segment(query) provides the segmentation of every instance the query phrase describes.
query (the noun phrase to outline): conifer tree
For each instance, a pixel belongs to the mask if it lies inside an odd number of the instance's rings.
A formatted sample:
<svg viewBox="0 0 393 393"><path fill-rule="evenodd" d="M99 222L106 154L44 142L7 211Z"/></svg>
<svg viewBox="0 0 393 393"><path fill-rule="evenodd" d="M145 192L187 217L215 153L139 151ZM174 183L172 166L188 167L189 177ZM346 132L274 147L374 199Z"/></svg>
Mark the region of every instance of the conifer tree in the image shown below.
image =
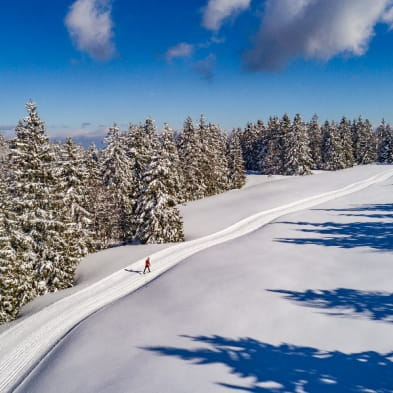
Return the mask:
<svg viewBox="0 0 393 393"><path fill-rule="evenodd" d="M154 243L177 242L184 240L182 220L179 211L176 207L176 199L169 190L173 185L173 179L170 170L169 158L161 155L157 148L153 153L151 160L142 178L142 188L137 203L136 213L137 221L136 238L143 243Z"/></svg>
<svg viewBox="0 0 393 393"><path fill-rule="evenodd" d="M279 136L281 148L280 154L281 160L281 165L279 171L280 174L289 174L289 169L288 156L288 152L290 152L292 140L292 128L292 124L290 118L286 112L280 120L279 132Z"/></svg>
<svg viewBox="0 0 393 393"><path fill-rule="evenodd" d="M353 147L352 145L353 141L352 137L351 126L348 120L344 116L339 125L339 129L338 129L341 139L342 152L343 156L343 160L345 167L351 167L354 165L355 161L353 154Z"/></svg>
<svg viewBox="0 0 393 393"><path fill-rule="evenodd" d="M106 248L111 244L112 234L112 228L118 224L118 216L114 215L112 210L113 204L112 200L113 196L108 188L103 185L102 172L102 160L100 156L102 156L95 145L91 145L84 155L84 160L87 168L88 178L86 183L87 191L87 198L89 209L91 215L89 231L93 234L94 243L92 247L93 249L102 249Z"/></svg>
<svg viewBox="0 0 393 393"><path fill-rule="evenodd" d="M258 126L252 123L248 123L241 137L242 154L244 158L246 170L257 171L259 170L259 165L260 157L259 159L260 151L260 137Z"/></svg>
<svg viewBox="0 0 393 393"><path fill-rule="evenodd" d="M115 123L113 126L109 128L107 136L105 140L107 145L103 153L102 165L103 175L103 183L107 190L107 194L111 200L110 202L112 214L115 218L112 229L113 239L114 242L122 242L132 240L134 230L133 225L133 211L134 203L137 193L135 186L134 176L132 169L134 166L127 152L126 138L122 136L118 127Z"/></svg>
<svg viewBox="0 0 393 393"><path fill-rule="evenodd" d="M383 119L377 130L378 146L378 161L382 163L386 163L390 164L393 163L393 132L391 127L388 123L387 125Z"/></svg>
<svg viewBox="0 0 393 393"><path fill-rule="evenodd" d="M32 247L27 238L22 239L23 235L17 231L15 216L12 213L4 179L0 175L0 324L13 320L18 314L20 308L34 297L35 293L33 282L33 276L32 265L25 262L29 258L24 253ZM25 245L25 248L20 247Z"/></svg>
<svg viewBox="0 0 393 393"><path fill-rule="evenodd" d="M324 169L329 170L336 170L345 168L345 164L343 158L342 149L341 138L339 134L337 126L334 122L330 124L328 120L324 124L322 131L323 135L322 146L322 154L324 165Z"/></svg>
<svg viewBox="0 0 393 393"><path fill-rule="evenodd" d="M376 140L370 123L367 119L363 120L361 116L356 120L354 120L352 129L353 133L354 153L355 160L357 164L368 164L374 162L376 158Z"/></svg>
<svg viewBox="0 0 393 393"><path fill-rule="evenodd" d="M308 126L308 135L310 147L310 151L312 160L312 169L323 169L322 150L322 131L321 127L319 123L318 116L315 114L312 119Z"/></svg>
<svg viewBox="0 0 393 393"><path fill-rule="evenodd" d="M285 149L283 152L283 174L288 175L306 175L311 173L311 166L312 160L310 155L308 138L305 130L305 126L299 114L298 113L295 117L293 122L286 133L286 139L284 143Z"/></svg>
<svg viewBox="0 0 393 393"><path fill-rule="evenodd" d="M88 194L89 196L89 173L88 168L84 159L84 150L73 142L69 137L63 147L63 156L61 164L60 174L61 186L64 191L64 196L63 200L64 206L64 216L67 220L67 226L65 234L69 248L70 265L75 268L81 258L87 255L88 251L94 248L93 234L90 229L91 227L91 215Z"/></svg>
<svg viewBox="0 0 393 393"><path fill-rule="evenodd" d="M203 198L206 193L206 186L203 172L200 165L202 153L201 141L198 133L193 124L192 118L188 117L185 122L181 133L178 140L179 155L184 176L184 191L186 200L193 200Z"/></svg>
<svg viewBox="0 0 393 393"><path fill-rule="evenodd" d="M12 198L12 207L17 220L18 230L24 235L19 238L21 243L18 247L17 252L22 248L24 258L22 263L32 267L34 278L35 290L39 295L62 288L69 282L67 260L67 245L64 239L65 225L61 216L62 207L62 197L58 179L54 169L54 155L51 149L48 138L45 133L45 128L37 113L35 103L29 101L27 105L28 115L16 128L16 137L13 141L12 155L13 165L13 177L11 185L13 191Z"/></svg>
<svg viewBox="0 0 393 393"><path fill-rule="evenodd" d="M205 182L207 186L206 195L214 195L225 191L229 189L228 179L229 173L228 164L226 156L226 140L218 126L209 122L207 129L207 134L205 138L202 142L202 146L210 145L210 148L205 150L206 152L206 160L204 170L204 174Z"/></svg>
<svg viewBox="0 0 393 393"><path fill-rule="evenodd" d="M274 175L282 173L282 142L280 132L280 120L276 117L271 117L267 125L264 140L264 144L265 148L264 153L260 161L260 169L261 173L268 175Z"/></svg>
<svg viewBox="0 0 393 393"><path fill-rule="evenodd" d="M151 160L152 155L154 150L158 148L158 138L154 122L151 118L147 118L144 124L139 126L131 125L126 136L128 148L128 155L131 160L132 169L134 178L137 183L141 180L144 173Z"/></svg>
<svg viewBox="0 0 393 393"><path fill-rule="evenodd" d="M200 147L200 155L198 159L198 165L202 175L205 188L204 191L204 196L210 196L216 194L216 186L214 176L216 156L215 155L215 147L214 147L210 128L206 121L205 117L201 114L199 121L198 128L196 133L199 138L198 144Z"/></svg>
<svg viewBox="0 0 393 393"><path fill-rule="evenodd" d="M184 177L177 148L175 141L174 136L173 130L165 123L164 128L161 137L161 145L163 160L167 160L168 164L169 171L171 175L171 181L168 187L169 193L176 199L177 203L185 202L184 191Z"/></svg>
<svg viewBox="0 0 393 393"><path fill-rule="evenodd" d="M229 172L229 177L231 188L241 189L246 183L246 179L244 165L244 161L242 155L242 148L241 150L239 131L233 130L229 140L229 150L228 154Z"/></svg>

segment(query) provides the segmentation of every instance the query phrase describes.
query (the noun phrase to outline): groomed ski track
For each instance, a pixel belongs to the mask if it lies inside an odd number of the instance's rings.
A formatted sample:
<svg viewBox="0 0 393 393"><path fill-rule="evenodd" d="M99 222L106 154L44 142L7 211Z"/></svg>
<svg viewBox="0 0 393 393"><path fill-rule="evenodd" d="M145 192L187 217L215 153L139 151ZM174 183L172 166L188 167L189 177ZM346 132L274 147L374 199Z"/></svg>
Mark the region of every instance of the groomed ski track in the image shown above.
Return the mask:
<svg viewBox="0 0 393 393"><path fill-rule="evenodd" d="M88 287L81 290L52 304L5 331L0 336L0 392L8 393L15 389L28 374L53 347L75 326L90 315L105 306L129 294L148 283L188 257L198 252L233 239L243 236L261 227L282 216L312 207L320 204L361 190L376 183L384 181L393 176L393 169L387 169L386 171L336 190L323 193L260 212L238 222L225 229L201 238L174 245L150 255L155 264L153 272L145 276L138 274L132 275L122 269ZM141 259L130 265L127 269L134 270L141 270L145 261Z"/></svg>

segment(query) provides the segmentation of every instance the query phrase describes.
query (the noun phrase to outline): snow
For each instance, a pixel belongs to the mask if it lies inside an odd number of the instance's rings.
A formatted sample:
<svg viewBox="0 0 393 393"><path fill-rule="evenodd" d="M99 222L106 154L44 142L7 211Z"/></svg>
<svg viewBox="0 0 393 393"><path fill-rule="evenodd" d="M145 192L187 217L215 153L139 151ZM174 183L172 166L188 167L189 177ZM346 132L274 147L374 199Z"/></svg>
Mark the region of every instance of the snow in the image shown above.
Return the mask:
<svg viewBox="0 0 393 393"><path fill-rule="evenodd" d="M388 166L367 166L331 173L261 182L243 189L193 202L182 208L188 242L169 246L128 246L107 250L87 257L78 272L80 284L60 300L30 309L22 319L8 326L0 336L0 391L10 391L32 370L17 392L35 392L52 391L55 385L58 392L197 392L218 392L234 388L253 392L274 391L341 392L364 391L393 392L392 353L393 333L388 319L393 313L388 301L374 307L375 296L390 295L393 269L391 262L391 184L392 168ZM139 275L146 254L151 255L153 272L147 275ZM308 290L319 304L308 301ZM109 268L110 258L116 260L116 266ZM339 294L341 301L338 308L335 300ZM170 269L160 280L153 280Z"/></svg>

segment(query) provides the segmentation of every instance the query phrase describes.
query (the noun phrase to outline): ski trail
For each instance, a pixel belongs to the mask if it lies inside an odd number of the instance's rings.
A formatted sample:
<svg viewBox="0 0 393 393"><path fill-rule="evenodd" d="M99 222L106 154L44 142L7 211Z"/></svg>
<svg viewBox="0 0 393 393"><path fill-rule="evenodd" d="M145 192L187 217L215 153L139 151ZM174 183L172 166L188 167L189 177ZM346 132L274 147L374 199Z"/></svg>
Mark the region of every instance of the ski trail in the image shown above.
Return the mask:
<svg viewBox="0 0 393 393"><path fill-rule="evenodd" d="M200 251L247 234L284 215L306 209L314 206L361 190L373 184L384 181L393 175L393 170L391 169L366 179L336 190L320 194L264 211L251 216L236 223L225 229L201 238L174 245L150 255L155 264L152 273L145 275L131 275L122 269L88 287L81 290L52 304L22 321L4 332L0 336L0 392L11 392L56 344L63 337L76 325L84 319L101 308L129 294L165 272L186 258ZM131 265L126 269L141 270L145 261L141 259Z"/></svg>

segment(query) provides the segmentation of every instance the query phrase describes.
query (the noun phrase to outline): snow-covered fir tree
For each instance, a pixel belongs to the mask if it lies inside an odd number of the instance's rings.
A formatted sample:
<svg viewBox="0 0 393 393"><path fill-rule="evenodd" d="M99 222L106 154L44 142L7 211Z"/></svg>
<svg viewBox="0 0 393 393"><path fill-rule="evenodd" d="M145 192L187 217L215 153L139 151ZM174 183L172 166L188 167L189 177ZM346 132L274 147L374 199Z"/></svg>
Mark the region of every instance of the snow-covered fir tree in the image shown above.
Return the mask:
<svg viewBox="0 0 393 393"><path fill-rule="evenodd" d="M107 145L102 154L102 177L104 186L107 191L107 195L110 199L110 209L114 219L112 230L112 240L114 243L131 241L134 233L133 210L137 192L136 187L135 176L132 170L135 166L127 151L127 146L125 137L121 134L119 129L115 123L108 131L105 141Z"/></svg>
<svg viewBox="0 0 393 393"><path fill-rule="evenodd" d="M258 132L258 127L254 124L250 122L247 125L242 135L241 134L241 139L242 153L244 158L245 164L245 169L253 171L259 171L259 157L260 145L259 147L260 136Z"/></svg>
<svg viewBox="0 0 393 393"><path fill-rule="evenodd" d="M282 173L282 142L280 134L280 120L276 117L271 117L267 125L263 142L264 148L263 154L260 159L259 168L262 173L268 175L273 175Z"/></svg>
<svg viewBox="0 0 393 393"><path fill-rule="evenodd" d="M62 191L59 187L59 182L54 169L54 155L51 149L48 138L45 133L45 128L37 113L35 103L29 101L27 105L28 115L18 125L15 130L16 136L12 143L13 176L11 185L12 189L12 208L17 220L18 229L22 234L17 251L24 250L22 263L32 267L34 274L35 291L40 294L66 287L69 283L68 268L68 246L64 237L65 224L61 215L62 207Z"/></svg>
<svg viewBox="0 0 393 393"><path fill-rule="evenodd" d="M315 114L312 118L311 122L308 124L307 129L309 141L310 150L312 161L312 169L323 169L322 150L322 129L317 115Z"/></svg>
<svg viewBox="0 0 393 393"><path fill-rule="evenodd" d="M370 164L376 160L376 139L374 134L370 123L367 119L363 120L361 116L356 120L354 121L352 126L354 149L354 154L355 160L357 164Z"/></svg>
<svg viewBox="0 0 393 393"><path fill-rule="evenodd" d="M134 125L130 125L126 136L128 148L128 154L131 160L132 169L135 183L137 183L141 180L144 173L151 160L152 154L158 147L158 141L157 134L154 122L151 118L147 118L144 124L138 126Z"/></svg>
<svg viewBox="0 0 393 393"><path fill-rule="evenodd" d="M25 262L30 260L25 253L29 253L31 246L30 242L24 238L22 233L18 233L15 216L12 212L6 185L4 179L0 175L0 324L13 320L18 314L20 308L35 296L34 277L31 263Z"/></svg>
<svg viewBox="0 0 393 393"><path fill-rule="evenodd" d="M112 213L112 208L113 204L109 189L104 186L102 176L102 152L99 151L93 143L84 153L84 160L88 174L88 178L86 182L87 195L86 196L88 203L90 215L90 225L89 230L93 236L93 249L103 249L110 246L112 237L112 228L118 224L118 217Z"/></svg>
<svg viewBox="0 0 393 393"><path fill-rule="evenodd" d="M288 114L286 112L280 120L279 132L279 136L281 148L280 154L281 160L280 170L279 174L285 174L289 173L288 170L288 152L290 151L291 147L292 139L290 135L292 128L292 124Z"/></svg>
<svg viewBox="0 0 393 393"><path fill-rule="evenodd" d="M67 226L65 235L67 238L67 242L70 246L69 250L71 255L68 256L74 260L69 262L76 267L82 257L86 256L88 251L94 249L93 233L91 231L91 217L89 201L89 173L88 168L84 159L84 150L79 146L75 144L69 137L63 147L60 174L61 187L65 191L63 200L64 206L64 216L67 220Z"/></svg>
<svg viewBox="0 0 393 393"><path fill-rule="evenodd" d="M385 163L389 164L393 163L393 131L390 125L386 123L383 119L377 130L378 150L378 162Z"/></svg>
<svg viewBox="0 0 393 393"><path fill-rule="evenodd" d="M199 120L198 127L196 131L196 134L199 139L200 153L198 160L198 166L200 171L203 178L203 182L205 187L203 196L208 196L216 194L216 186L214 177L215 163L215 148L212 142L210 128L205 119L204 115L201 115Z"/></svg>
<svg viewBox="0 0 393 393"><path fill-rule="evenodd" d="M202 198L206 195L206 187L204 175L201 166L202 149L201 144L201 140L198 132L195 128L192 120L189 116L185 122L181 133L178 139L178 149L184 177L184 191L186 200L194 200Z"/></svg>
<svg viewBox="0 0 393 393"><path fill-rule="evenodd" d="M245 185L246 181L244 163L240 141L241 130L233 130L230 136L228 143L229 144L228 151L229 178L231 188L240 189Z"/></svg>
<svg viewBox="0 0 393 393"><path fill-rule="evenodd" d="M336 123L332 122L326 121L323 126L322 131L323 136L322 141L322 154L324 169L327 170L336 170L345 168L345 163L343 158L342 149L342 143Z"/></svg>
<svg viewBox="0 0 393 393"><path fill-rule="evenodd" d="M171 174L172 179L168 188L170 194L176 199L177 203L185 202L184 191L184 177L177 148L175 141L174 134L173 130L165 123L163 131L160 138L163 158L168 160L169 171Z"/></svg>
<svg viewBox="0 0 393 393"><path fill-rule="evenodd" d="M338 131L340 135L341 139L342 153L342 157L345 167L351 167L354 165L355 161L353 154L353 142L351 126L350 122L344 117L343 117L338 127Z"/></svg>
<svg viewBox="0 0 393 393"><path fill-rule="evenodd" d="M162 155L158 149L155 149L152 154L151 160L142 177L142 188L137 202L136 213L137 221L136 238L143 243L154 243L177 242L184 240L182 219L176 205L177 199L170 193L173 186L173 177L170 170L171 164L167 155Z"/></svg>
<svg viewBox="0 0 393 393"><path fill-rule="evenodd" d="M229 189L228 180L228 163L226 157L226 142L224 137L219 128L210 122L207 126L202 115L201 117L199 127L199 134L201 141L201 153L200 167L203 174L205 186L206 186L205 195L206 196L214 195L225 191Z"/></svg>
<svg viewBox="0 0 393 393"><path fill-rule="evenodd" d="M306 133L305 126L301 118L300 114L297 114L286 132L286 135L284 143L285 148L283 152L283 175L307 175L311 173L312 160L310 154L308 137Z"/></svg>

